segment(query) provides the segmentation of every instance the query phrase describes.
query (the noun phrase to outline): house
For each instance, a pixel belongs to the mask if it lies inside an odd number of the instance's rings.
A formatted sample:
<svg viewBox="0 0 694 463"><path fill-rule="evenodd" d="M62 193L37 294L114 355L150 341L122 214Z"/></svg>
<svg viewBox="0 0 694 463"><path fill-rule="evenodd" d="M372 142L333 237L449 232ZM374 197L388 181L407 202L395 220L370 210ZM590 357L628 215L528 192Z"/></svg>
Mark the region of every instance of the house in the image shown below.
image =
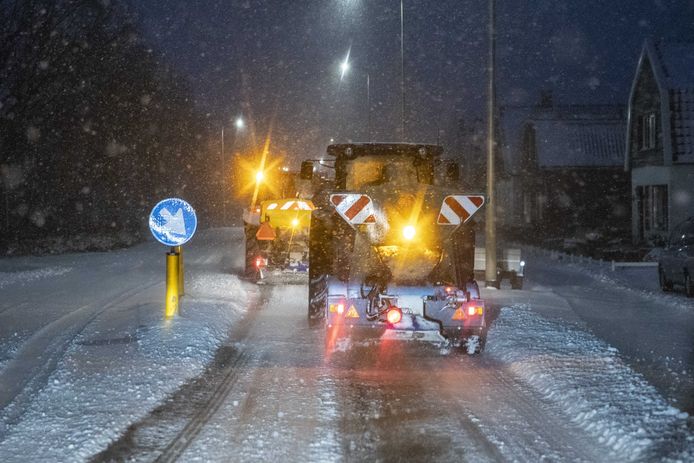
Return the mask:
<svg viewBox="0 0 694 463"><path fill-rule="evenodd" d="M538 112L543 104L539 105L504 105L499 108L499 133L497 138L498 148L503 160L503 171L497 168L496 191L497 204L496 211L497 224L508 232L522 222L522 178L520 166L520 158L522 133L525 121Z"/></svg>
<svg viewBox="0 0 694 463"><path fill-rule="evenodd" d="M632 238L634 242L661 243L675 225L694 214L694 43L656 43L646 39L639 59L628 102L628 119L626 137L625 168L631 178L632 220Z"/></svg>
<svg viewBox="0 0 694 463"><path fill-rule="evenodd" d="M623 168L625 118L623 107L604 105L572 105L541 108L523 124L521 132L519 170L520 229L532 233L533 239L564 238L583 238L590 233L610 234L616 237L621 233L628 235L629 217L629 179Z"/></svg>

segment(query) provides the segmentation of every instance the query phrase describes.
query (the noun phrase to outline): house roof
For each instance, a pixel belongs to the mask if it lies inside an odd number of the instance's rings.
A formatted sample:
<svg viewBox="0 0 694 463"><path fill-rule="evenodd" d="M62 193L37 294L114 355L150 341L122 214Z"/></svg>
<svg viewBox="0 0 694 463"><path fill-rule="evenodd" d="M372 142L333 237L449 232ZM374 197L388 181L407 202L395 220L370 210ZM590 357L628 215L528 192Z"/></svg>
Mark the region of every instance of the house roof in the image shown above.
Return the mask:
<svg viewBox="0 0 694 463"><path fill-rule="evenodd" d="M507 170L511 173L520 172L523 137L528 125L534 126L538 136L536 141L540 166L549 167L590 166L609 166L620 165L623 161L623 153L615 152L613 148L616 143L619 150L624 145L623 134L618 131L624 129L625 107L620 105L573 104L575 105L529 106L505 106L500 109L500 144ZM615 134L623 139L614 140ZM595 147L599 147L598 152L594 152ZM539 134L545 139L540 139Z"/></svg>
<svg viewBox="0 0 694 463"><path fill-rule="evenodd" d="M547 168L560 167L612 167L624 165L624 140L625 122L621 120L593 120L540 119L534 121L536 149L538 166Z"/></svg>
<svg viewBox="0 0 694 463"><path fill-rule="evenodd" d="M672 43L662 42L656 43L648 38L644 44L630 98L630 103L633 98L636 84L646 57L651 64L658 88L664 103L663 112L663 128L669 129L664 140L669 143L672 150L672 160L694 162L694 43Z"/></svg>
<svg viewBox="0 0 694 463"><path fill-rule="evenodd" d="M660 66L656 76L661 79L669 92L670 100L672 140L673 154L675 159L694 157L694 43L658 43L653 46L658 59L653 61L655 66Z"/></svg>

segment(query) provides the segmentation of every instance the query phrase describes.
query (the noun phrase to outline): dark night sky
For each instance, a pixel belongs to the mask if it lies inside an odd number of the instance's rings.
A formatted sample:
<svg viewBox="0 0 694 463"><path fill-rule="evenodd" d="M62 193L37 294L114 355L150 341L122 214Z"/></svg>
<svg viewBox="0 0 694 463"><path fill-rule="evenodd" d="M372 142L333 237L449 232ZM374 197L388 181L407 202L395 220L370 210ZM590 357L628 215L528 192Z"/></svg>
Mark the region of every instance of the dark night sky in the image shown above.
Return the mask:
<svg viewBox="0 0 694 463"><path fill-rule="evenodd" d="M217 126L241 113L252 118L260 135L274 121L274 148L293 154L298 159L320 155L329 139L362 141L367 138L366 73L371 79L372 137L379 142L399 138L400 27L399 0L156 0L140 3L146 33L183 75L189 78L200 108L209 114L210 123ZM498 93L500 104L533 104L541 89L552 89L559 103L625 103L643 38L694 41L694 0L605 0L559 1L497 0ZM445 143L457 116L484 116L486 92L487 0L405 1L406 132L408 141L436 142L438 132ZM352 68L340 84L339 65L350 47Z"/></svg>

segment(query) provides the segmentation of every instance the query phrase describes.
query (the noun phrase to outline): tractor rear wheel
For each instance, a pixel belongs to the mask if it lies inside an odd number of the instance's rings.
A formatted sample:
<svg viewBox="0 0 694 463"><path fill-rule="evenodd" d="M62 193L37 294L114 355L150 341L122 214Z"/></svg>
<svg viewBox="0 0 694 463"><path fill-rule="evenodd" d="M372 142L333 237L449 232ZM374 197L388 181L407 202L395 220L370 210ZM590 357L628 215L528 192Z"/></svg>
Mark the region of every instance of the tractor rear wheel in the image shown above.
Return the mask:
<svg viewBox="0 0 694 463"><path fill-rule="evenodd" d="M309 266L308 319L310 326L318 326L323 322L327 305L328 287L328 278L331 268L331 255L332 237L326 220L316 213L311 216L311 225L309 233Z"/></svg>
<svg viewBox="0 0 694 463"><path fill-rule="evenodd" d="M245 225L245 261L244 276L249 279L255 278L258 270L256 266L256 260L260 255L260 250L258 242L256 238L257 227L252 225Z"/></svg>

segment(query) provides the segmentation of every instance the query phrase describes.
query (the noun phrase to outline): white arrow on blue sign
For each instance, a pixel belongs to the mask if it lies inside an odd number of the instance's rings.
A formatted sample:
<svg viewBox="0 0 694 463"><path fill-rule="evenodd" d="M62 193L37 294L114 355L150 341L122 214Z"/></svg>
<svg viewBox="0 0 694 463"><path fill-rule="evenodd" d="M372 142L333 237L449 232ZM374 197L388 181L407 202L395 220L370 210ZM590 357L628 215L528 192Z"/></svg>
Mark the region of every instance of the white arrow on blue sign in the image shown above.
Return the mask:
<svg viewBox="0 0 694 463"><path fill-rule="evenodd" d="M182 199L174 198L169 198L161 201L152 209L149 220L149 226L152 233L156 240L167 246L178 246L182 245L191 239L195 232L197 227L197 219L195 211L191 205Z"/></svg>

